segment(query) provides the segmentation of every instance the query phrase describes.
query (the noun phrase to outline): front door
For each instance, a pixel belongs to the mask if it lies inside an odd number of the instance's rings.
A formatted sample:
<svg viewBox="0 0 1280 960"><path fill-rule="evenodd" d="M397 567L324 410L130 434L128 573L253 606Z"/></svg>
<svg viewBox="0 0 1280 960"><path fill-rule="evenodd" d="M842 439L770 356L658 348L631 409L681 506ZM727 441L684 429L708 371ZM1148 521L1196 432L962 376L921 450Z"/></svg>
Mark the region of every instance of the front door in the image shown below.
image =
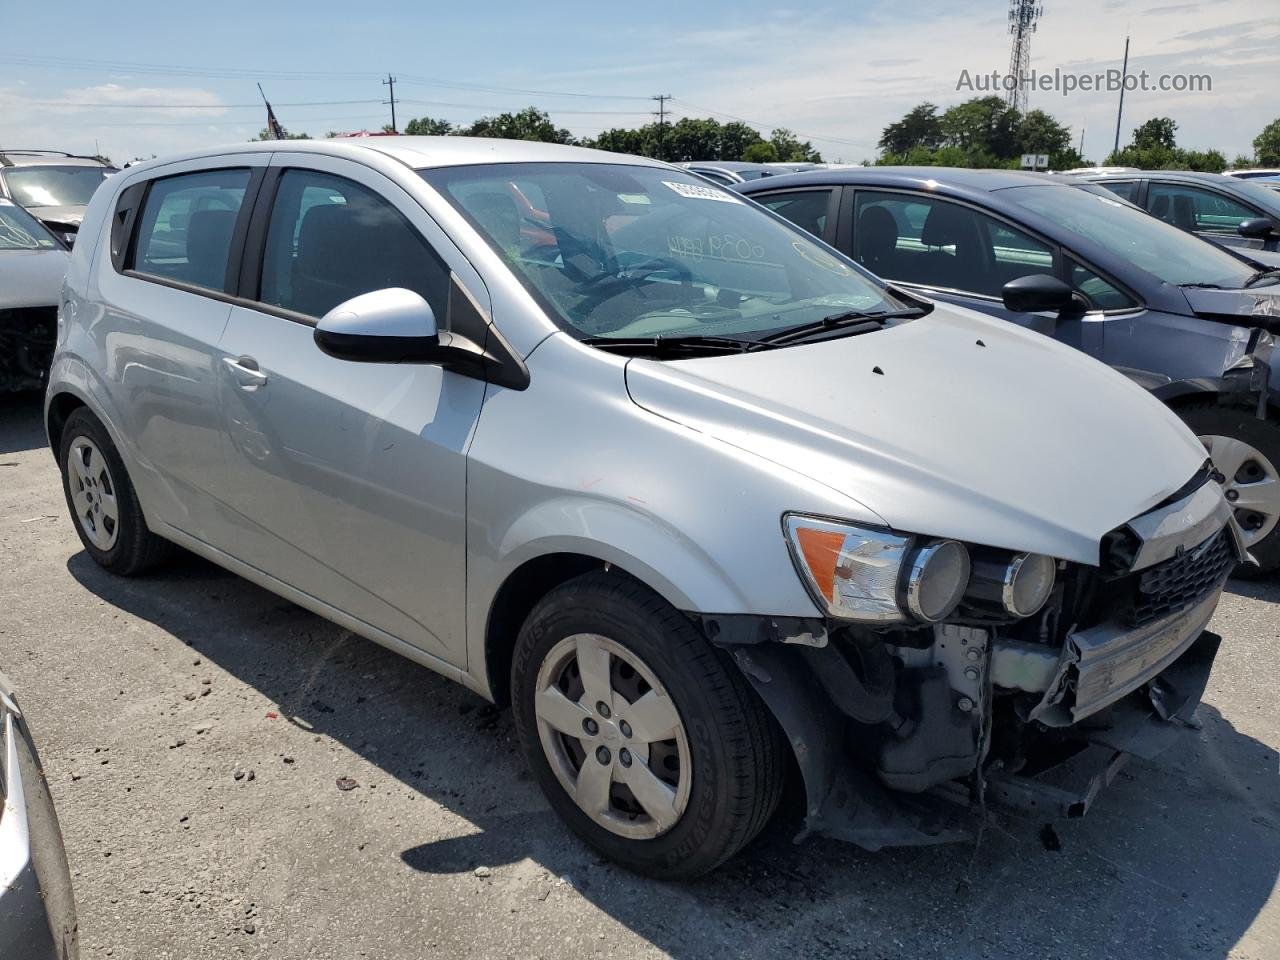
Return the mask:
<svg viewBox="0 0 1280 960"><path fill-rule="evenodd" d="M472 297L487 305L479 279L432 220L395 184L365 167L336 159L276 154L259 206L268 215L255 307L235 306L220 343L223 362L220 396L227 464L220 499L228 506L227 524L238 532L237 556L268 574L392 636L457 666L465 666L464 610L466 451L481 408L486 384L431 365L354 363L325 356L313 342L314 322L344 300L377 289L402 286L420 293L434 309L440 327L447 330L454 269L470 273Z"/></svg>

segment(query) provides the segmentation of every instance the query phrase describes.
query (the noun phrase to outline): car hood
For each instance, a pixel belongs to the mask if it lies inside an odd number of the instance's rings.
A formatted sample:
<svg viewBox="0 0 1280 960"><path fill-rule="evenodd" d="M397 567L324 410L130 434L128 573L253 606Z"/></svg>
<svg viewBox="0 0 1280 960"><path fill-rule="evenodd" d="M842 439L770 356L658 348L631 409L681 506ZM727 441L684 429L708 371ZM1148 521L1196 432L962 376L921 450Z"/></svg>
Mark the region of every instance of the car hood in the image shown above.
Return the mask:
<svg viewBox="0 0 1280 960"><path fill-rule="evenodd" d="M64 249L43 249L39 250L0 250L0 309L39 306L55 306L58 302L62 281L69 262L69 255Z"/></svg>
<svg viewBox="0 0 1280 960"><path fill-rule="evenodd" d="M627 389L638 406L792 469L849 497L894 529L1049 555L1096 566L1103 535L1161 502L1188 482L1206 459L1205 449L1173 413L1126 378L1081 353L1039 335L969 311L938 307L931 316L869 334L754 353L666 362L635 358L626 367Z"/></svg>
<svg viewBox="0 0 1280 960"><path fill-rule="evenodd" d="M1194 314L1210 318L1239 318L1242 323L1259 326L1275 331L1280 331L1280 283L1268 283L1264 285L1242 289L1181 288Z"/></svg>
<svg viewBox="0 0 1280 960"><path fill-rule="evenodd" d="M79 227L82 221L87 207L82 205L62 205L60 206L47 206L28 208L28 212L35 216L44 223L65 226Z"/></svg>

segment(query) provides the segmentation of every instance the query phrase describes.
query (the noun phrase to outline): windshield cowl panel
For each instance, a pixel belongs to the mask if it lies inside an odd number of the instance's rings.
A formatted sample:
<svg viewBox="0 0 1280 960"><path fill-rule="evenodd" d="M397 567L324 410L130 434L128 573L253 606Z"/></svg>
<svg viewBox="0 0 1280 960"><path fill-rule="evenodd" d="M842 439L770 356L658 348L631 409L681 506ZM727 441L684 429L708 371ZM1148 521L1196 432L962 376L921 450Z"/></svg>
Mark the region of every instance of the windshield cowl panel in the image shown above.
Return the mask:
<svg viewBox="0 0 1280 960"><path fill-rule="evenodd" d="M807 234L734 194L683 172L659 167L613 164L522 163L448 167L422 171L421 175L469 221L556 324L580 339L599 342L611 337L637 344L659 338L715 338L749 341L848 312L895 313L905 305L879 282Z"/></svg>

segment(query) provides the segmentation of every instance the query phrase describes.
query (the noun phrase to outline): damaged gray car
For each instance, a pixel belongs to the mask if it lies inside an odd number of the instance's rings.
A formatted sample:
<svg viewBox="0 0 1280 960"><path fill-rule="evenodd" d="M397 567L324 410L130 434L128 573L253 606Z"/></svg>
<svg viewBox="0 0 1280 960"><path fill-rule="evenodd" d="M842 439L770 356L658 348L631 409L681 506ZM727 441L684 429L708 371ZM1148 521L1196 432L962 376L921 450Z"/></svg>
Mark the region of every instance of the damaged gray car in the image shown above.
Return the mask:
<svg viewBox="0 0 1280 960"><path fill-rule="evenodd" d="M41 389L45 384L54 348L59 291L68 263L67 248L40 223L22 208L0 196L0 393Z"/></svg>
<svg viewBox="0 0 1280 960"><path fill-rule="evenodd" d="M964 837L970 811L1000 799L1080 814L1129 754L1151 754L1193 716L1220 641L1206 630L1230 570L1248 556L1205 449L1175 415L1133 382L1070 347L987 316L893 290L788 222L689 173L653 161L549 144L449 138L402 138L237 146L129 167L94 196L69 271L45 417L71 515L88 555L109 571L131 576L159 564L176 543L512 708L526 758L552 806L581 838L626 867L666 879L706 873L743 848L774 814L790 771L803 778L808 830L875 848ZM1081 785L1046 784L1038 774L1062 760L1079 769Z"/></svg>

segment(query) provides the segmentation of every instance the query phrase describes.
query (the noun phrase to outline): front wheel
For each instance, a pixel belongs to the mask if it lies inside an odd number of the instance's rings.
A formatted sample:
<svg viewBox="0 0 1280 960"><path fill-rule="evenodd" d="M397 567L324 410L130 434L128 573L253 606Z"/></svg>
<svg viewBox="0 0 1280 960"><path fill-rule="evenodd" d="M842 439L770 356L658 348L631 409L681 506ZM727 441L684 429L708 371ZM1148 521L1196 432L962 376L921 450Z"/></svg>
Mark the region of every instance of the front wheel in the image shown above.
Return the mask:
<svg viewBox="0 0 1280 960"><path fill-rule="evenodd" d="M1280 566L1280 422L1271 419L1259 420L1251 409L1216 405L1199 405L1181 410L1182 418L1204 444L1214 465L1224 478L1223 488L1243 535L1245 546L1258 562L1258 567L1244 566L1237 572L1248 577L1268 573Z"/></svg>
<svg viewBox="0 0 1280 960"><path fill-rule="evenodd" d="M554 809L580 837L608 857L637 872L666 879L696 876L713 869L751 840L765 824L782 794L785 747L772 717L738 672L687 619L642 585L624 575L598 573L577 578L552 591L533 610L518 636L512 671L515 722L528 762Z"/></svg>

